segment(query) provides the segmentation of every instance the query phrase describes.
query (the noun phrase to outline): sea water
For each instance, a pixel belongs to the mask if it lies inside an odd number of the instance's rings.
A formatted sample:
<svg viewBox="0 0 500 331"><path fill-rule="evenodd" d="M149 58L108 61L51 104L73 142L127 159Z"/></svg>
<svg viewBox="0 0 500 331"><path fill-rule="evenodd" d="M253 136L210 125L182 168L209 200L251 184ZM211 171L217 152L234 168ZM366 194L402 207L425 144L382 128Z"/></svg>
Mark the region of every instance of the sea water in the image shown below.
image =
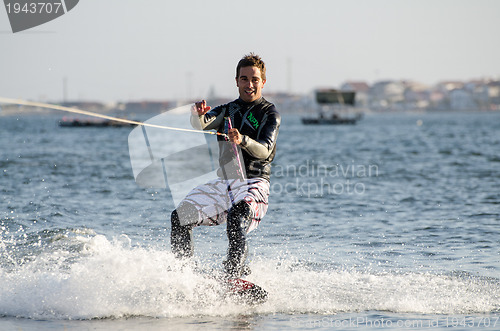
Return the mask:
<svg viewBox="0 0 500 331"><path fill-rule="evenodd" d="M127 140L132 128L64 128L56 125L60 116L2 116L0 124L0 330L154 330L175 329L190 330L237 329L274 330L351 329L493 329L500 330L500 113L463 113L367 115L356 126L304 126L298 115L284 114L273 171L269 212L258 228L249 235L251 275L247 277L269 291L269 301L259 306L240 305L221 297L216 284L197 270L218 269L228 246L224 226L195 228L196 255L192 263L174 260L169 246L171 198L166 190L140 188L134 181Z"/></svg>

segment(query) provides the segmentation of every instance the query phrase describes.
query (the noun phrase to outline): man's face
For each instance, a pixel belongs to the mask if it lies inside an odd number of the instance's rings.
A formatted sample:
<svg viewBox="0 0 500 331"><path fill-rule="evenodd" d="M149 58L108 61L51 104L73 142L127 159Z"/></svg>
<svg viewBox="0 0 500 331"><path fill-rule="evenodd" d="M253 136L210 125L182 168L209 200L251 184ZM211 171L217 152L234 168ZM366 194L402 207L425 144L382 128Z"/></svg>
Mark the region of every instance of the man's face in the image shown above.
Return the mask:
<svg viewBox="0 0 500 331"><path fill-rule="evenodd" d="M259 68L253 66L249 66L240 68L239 77L236 78L237 86L239 90L239 94L241 99L246 102L252 102L262 97L261 92L264 85L266 81L261 79L261 72Z"/></svg>

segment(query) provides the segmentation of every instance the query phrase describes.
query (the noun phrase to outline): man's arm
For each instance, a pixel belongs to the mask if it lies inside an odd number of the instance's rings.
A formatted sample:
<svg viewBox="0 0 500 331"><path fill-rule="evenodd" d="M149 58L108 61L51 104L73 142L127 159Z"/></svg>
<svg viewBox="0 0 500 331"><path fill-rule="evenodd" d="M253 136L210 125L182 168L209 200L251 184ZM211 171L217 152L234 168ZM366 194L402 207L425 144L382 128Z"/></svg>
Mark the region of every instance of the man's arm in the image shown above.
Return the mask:
<svg viewBox="0 0 500 331"><path fill-rule="evenodd" d="M221 125L223 121L224 113L220 107L216 108L210 112L211 107L206 105L206 100L199 101L201 102L196 102L193 110L191 118L191 122L192 126L198 129L207 130L217 129Z"/></svg>

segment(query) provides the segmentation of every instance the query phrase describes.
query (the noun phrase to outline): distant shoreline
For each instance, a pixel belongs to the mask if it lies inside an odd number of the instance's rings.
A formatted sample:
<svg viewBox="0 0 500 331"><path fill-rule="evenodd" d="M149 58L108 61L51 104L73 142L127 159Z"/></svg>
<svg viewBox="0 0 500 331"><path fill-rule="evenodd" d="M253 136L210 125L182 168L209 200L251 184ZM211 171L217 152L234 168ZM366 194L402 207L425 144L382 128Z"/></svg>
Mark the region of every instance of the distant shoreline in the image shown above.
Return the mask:
<svg viewBox="0 0 500 331"><path fill-rule="evenodd" d="M467 110L428 110L416 109L414 110L375 110L377 111L370 110L366 111L364 115L393 115L397 114L406 115L431 114L444 114L449 113L451 114L464 113L487 114L500 113L500 110L471 109ZM42 116L63 117L65 116L71 118L82 118L93 117L89 115L73 115L66 113L68 112L46 109L42 109L34 107L23 107L27 109L18 110L8 109L2 109L0 112L0 117L13 117L17 116L21 117ZM126 113L122 111L103 111L96 113L111 115L124 118L140 115L155 116L161 113L140 113L136 112ZM283 113L294 115L302 115L313 114L313 112L303 111L291 111Z"/></svg>

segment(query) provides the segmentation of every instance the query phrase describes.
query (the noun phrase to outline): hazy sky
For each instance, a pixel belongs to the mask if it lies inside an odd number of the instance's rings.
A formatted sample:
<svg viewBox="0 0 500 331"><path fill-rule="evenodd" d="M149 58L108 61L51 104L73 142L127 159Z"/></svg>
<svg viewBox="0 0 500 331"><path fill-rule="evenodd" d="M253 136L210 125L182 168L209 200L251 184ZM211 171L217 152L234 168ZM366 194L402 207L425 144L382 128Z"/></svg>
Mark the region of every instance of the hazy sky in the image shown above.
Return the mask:
<svg viewBox="0 0 500 331"><path fill-rule="evenodd" d="M75 8L60 18L24 32L12 34L5 7L0 6L0 96L45 101L61 100L63 96L63 79L67 77L68 99L115 101L206 97L212 87L218 96L237 97L234 79L236 65L241 56L251 51L261 54L268 67L268 80L263 92L288 91L306 93L317 87L337 87L346 80L363 80L369 83L385 79L407 79L433 84L441 80L464 80L485 77L500 78L500 1L494 0L287 0L221 1L217 0L183 1L147 0L81 0Z"/></svg>

